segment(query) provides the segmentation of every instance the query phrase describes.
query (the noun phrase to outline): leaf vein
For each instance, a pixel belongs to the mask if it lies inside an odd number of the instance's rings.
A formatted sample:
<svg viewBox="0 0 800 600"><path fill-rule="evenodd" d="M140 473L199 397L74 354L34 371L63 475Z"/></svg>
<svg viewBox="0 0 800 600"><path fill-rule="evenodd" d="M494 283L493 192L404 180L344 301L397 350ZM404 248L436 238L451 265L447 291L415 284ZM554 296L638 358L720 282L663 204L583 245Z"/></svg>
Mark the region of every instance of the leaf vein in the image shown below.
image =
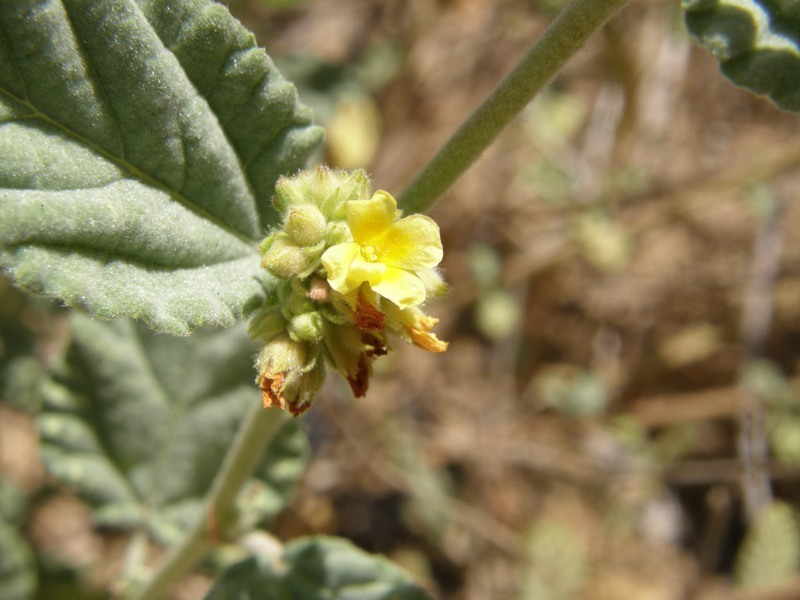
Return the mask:
<svg viewBox="0 0 800 600"><path fill-rule="evenodd" d="M100 249L76 245L72 243L59 244L53 243L33 242L26 241L18 244L6 244L2 246L3 250L7 250L30 248L37 248L62 252L66 254L78 254L88 258L98 259L105 263L123 262L127 265L141 268L149 272L157 272L174 273L178 271L196 270L210 268L237 262L247 257L246 254L236 257L218 261L193 264L160 263L130 254L121 254L117 248L114 253L105 252Z"/></svg>
<svg viewBox="0 0 800 600"><path fill-rule="evenodd" d="M179 192L158 179L139 169L131 163L113 154L80 134L54 119L42 111L30 101L20 98L5 88L0 88L0 90L13 99L25 105L34 112L29 118L38 118L69 136L108 160L128 171L132 177L138 178L144 183L162 190L176 201L199 217L212 223L243 242L250 244L254 241L250 236L235 229L195 203Z"/></svg>
<svg viewBox="0 0 800 600"><path fill-rule="evenodd" d="M0 36L5 44L9 49L12 59L12 65L22 86L26 102L28 99L28 94L27 85L23 75L23 72L19 65L13 52L13 48L2 24L0 21Z"/></svg>
<svg viewBox="0 0 800 600"><path fill-rule="evenodd" d="M88 71L92 81L96 81L98 90L107 109L112 116L112 121L114 125L121 160L125 161L126 151L124 141L109 94L99 72L95 67L76 28L72 17L65 2L61 0L61 4L63 8L74 41L78 49L79 58L82 60Z"/></svg>

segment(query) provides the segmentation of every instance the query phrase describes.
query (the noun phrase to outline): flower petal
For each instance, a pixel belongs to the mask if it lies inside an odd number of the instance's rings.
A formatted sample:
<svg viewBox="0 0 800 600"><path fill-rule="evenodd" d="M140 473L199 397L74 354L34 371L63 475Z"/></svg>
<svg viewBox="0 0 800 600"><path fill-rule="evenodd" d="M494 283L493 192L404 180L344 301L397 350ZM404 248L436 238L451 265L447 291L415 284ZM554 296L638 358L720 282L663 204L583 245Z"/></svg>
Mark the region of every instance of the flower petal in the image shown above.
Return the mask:
<svg viewBox="0 0 800 600"><path fill-rule="evenodd" d="M350 266L356 256L360 254L360 246L354 242L350 242L335 245L327 249L321 257L321 261L326 271L328 281L331 287L342 294L350 292L358 286L350 288L347 282Z"/></svg>
<svg viewBox="0 0 800 600"><path fill-rule="evenodd" d="M349 291L356 288L366 281L371 286L380 282L384 276L388 267L381 263L364 261L359 252L350 264L347 276L347 282L346 286ZM336 290L344 293L342 290Z"/></svg>
<svg viewBox="0 0 800 600"><path fill-rule="evenodd" d="M439 340L436 335L423 329L418 329L410 327L406 327L406 330L415 345L431 352L438 353L446 351L449 345L449 342Z"/></svg>
<svg viewBox="0 0 800 600"><path fill-rule="evenodd" d="M411 215L394 223L381 241L377 251L380 261L388 265L412 271L425 270L435 267L442 260L443 250L438 225L429 217L422 215Z"/></svg>
<svg viewBox="0 0 800 600"><path fill-rule="evenodd" d="M395 199L386 192L379 190L369 199L349 201L347 205L348 224L355 241L361 244L372 244L385 235L394 222L397 216L397 205Z"/></svg>
<svg viewBox="0 0 800 600"><path fill-rule="evenodd" d="M372 290L395 304L401 309L422 304L426 297L426 292L425 287L421 280L415 275L407 271L391 267L387 267L379 284L371 285Z"/></svg>

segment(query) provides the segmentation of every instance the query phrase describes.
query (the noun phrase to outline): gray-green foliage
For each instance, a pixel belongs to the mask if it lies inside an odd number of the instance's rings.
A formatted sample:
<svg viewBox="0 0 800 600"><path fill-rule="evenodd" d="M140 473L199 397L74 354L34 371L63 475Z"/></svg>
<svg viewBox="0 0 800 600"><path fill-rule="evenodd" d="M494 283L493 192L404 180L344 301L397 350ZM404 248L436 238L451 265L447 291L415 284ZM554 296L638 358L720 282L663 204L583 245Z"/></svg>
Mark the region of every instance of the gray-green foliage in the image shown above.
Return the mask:
<svg viewBox="0 0 800 600"><path fill-rule="evenodd" d="M800 563L800 529L794 509L787 504L776 502L763 510L749 530L738 553L735 572L739 584L748 588L762 588L782 583L797 574Z"/></svg>
<svg viewBox="0 0 800 600"><path fill-rule="evenodd" d="M0 600L25 600L33 596L36 586L36 572L33 554L18 529L25 506L25 501L22 491L16 488L10 481L0 479L0 558Z"/></svg>
<svg viewBox="0 0 800 600"><path fill-rule="evenodd" d="M385 559L367 554L345 540L323 537L313 537L289 542L278 556L264 556L252 557L230 567L223 573L204 600L231 600L241 598L256 600L271 600L278 597L284 600L427 600L429 596L401 570Z"/></svg>
<svg viewBox="0 0 800 600"><path fill-rule="evenodd" d="M36 587L35 563L29 547L17 530L0 517L0 556L4 557L0 563L0 600L25 600L32 597Z"/></svg>
<svg viewBox="0 0 800 600"><path fill-rule="evenodd" d="M45 387L44 408L38 419L45 465L54 476L69 484L93 504L96 522L122 528L146 527L162 543L174 543L201 514L202 501L243 418L253 404L259 402L258 392L252 382L252 357L255 347L246 337L241 326L221 332L198 331L189 339L160 335L125 319L104 323L76 313L72 320L73 340L60 376ZM305 438L294 421L288 421L277 436L256 474L246 499L250 522L262 520L280 511L294 483L303 471L307 452Z"/></svg>
<svg viewBox="0 0 800 600"><path fill-rule="evenodd" d="M252 37L223 7L208 0L67 0L55 2L29 1L0 2L0 265L18 284L104 317L133 316L160 330L183 335L203 324L230 325L260 297L259 260L255 245L275 217L269 202L278 176L299 168L322 137L319 129L311 125L311 113L298 103L295 88L280 75Z"/></svg>
<svg viewBox="0 0 800 600"><path fill-rule="evenodd" d="M782 109L800 112L800 3L793 0L683 0L683 6L686 12L686 24L691 33L697 37L703 47L721 63L722 72L736 84L759 94L765 94Z"/></svg>

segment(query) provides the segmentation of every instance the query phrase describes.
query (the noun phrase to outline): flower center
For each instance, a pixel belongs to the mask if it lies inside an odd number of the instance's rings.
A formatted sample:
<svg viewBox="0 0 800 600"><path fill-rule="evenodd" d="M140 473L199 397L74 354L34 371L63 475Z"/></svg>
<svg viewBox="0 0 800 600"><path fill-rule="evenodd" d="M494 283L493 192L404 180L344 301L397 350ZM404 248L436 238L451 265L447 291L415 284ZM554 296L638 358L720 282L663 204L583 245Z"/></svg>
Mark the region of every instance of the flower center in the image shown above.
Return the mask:
<svg viewBox="0 0 800 600"><path fill-rule="evenodd" d="M376 251L374 247L370 245L362 245L360 250L362 258L368 262L378 262L378 257Z"/></svg>

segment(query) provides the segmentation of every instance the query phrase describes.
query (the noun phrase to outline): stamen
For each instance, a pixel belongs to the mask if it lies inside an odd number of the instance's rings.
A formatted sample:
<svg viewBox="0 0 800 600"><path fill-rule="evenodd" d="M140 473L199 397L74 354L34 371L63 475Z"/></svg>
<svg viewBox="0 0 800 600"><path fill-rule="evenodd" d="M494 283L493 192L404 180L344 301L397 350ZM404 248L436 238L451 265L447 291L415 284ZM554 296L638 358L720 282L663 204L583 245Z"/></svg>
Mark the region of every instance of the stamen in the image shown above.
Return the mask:
<svg viewBox="0 0 800 600"><path fill-rule="evenodd" d="M369 245L362 245L361 248L361 254L363 259L368 262L378 262L378 257L374 247Z"/></svg>

